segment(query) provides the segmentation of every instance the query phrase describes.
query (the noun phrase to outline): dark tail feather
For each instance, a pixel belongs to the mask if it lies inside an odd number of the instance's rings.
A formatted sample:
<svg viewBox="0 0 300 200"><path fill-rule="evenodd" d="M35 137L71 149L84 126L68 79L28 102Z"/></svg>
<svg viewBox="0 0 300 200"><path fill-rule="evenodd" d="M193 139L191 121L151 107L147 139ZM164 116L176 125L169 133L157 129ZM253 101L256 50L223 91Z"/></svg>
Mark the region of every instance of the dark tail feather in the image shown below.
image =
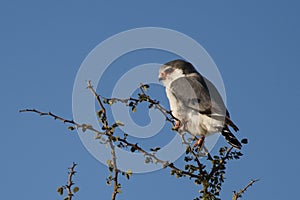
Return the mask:
<svg viewBox="0 0 300 200"><path fill-rule="evenodd" d="M236 133L239 129L232 121L228 116L226 116L225 121L225 123L233 128L235 132L236 130Z"/></svg>
<svg viewBox="0 0 300 200"><path fill-rule="evenodd" d="M225 120L225 124L228 125L233 128L236 133L239 129L233 122L230 118L229 116L229 112L225 118L223 117L225 116L219 115L209 114L205 114L212 118L217 120L221 121ZM203 113L201 112L200 112L201 114Z"/></svg>
<svg viewBox="0 0 300 200"><path fill-rule="evenodd" d="M242 146L238 139L234 136L227 126L225 126L221 132L222 134L230 145L238 149L241 149Z"/></svg>

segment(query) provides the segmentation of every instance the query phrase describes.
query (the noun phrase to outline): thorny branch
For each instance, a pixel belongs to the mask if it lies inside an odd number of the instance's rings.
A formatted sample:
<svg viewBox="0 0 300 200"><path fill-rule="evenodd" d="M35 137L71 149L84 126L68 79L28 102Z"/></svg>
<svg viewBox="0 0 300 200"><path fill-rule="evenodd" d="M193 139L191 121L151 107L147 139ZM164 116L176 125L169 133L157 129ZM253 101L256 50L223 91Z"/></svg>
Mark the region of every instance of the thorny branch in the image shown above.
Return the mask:
<svg viewBox="0 0 300 200"><path fill-rule="evenodd" d="M68 123L74 125L78 128L83 128L94 132L98 135L103 135L110 136L107 138L116 139L108 131L102 132L95 129L93 127L86 124L80 124L72 120L68 120L61 117L50 112L42 112L38 110L34 109L25 109L18 112L33 112L38 114L42 116L48 116L52 117L56 120L57 119L64 123ZM127 146L132 147L144 155L152 158L154 163L160 163L165 167L169 167L174 170L176 170L186 175L196 178L193 174L183 171L176 167L175 167L173 163L170 164L168 161L164 161L156 157L155 154L149 152L138 146L138 144L131 143L125 138L119 138L118 136L117 141L122 142ZM101 98L106 101L112 101L116 102L127 103L131 101L137 102L141 102L141 100L134 98L121 99L119 98L110 98L110 99L102 97L98 94L96 92L90 82L89 80L87 83L88 84L87 88L91 90L92 93L95 97L101 109L102 117L106 119L102 124L106 128L108 127L108 123L106 115L106 109L102 103ZM167 121L171 122L174 126L175 123L174 120L179 120L173 116L171 111L169 111L160 105L158 101L151 99L147 94L146 96L143 87L142 83L139 88L144 96L146 101L153 105L156 108L162 112L165 116ZM189 143L185 141L185 144L189 144ZM195 157L197 155L194 153ZM200 163L198 159L197 157L198 162ZM184 137L183 140L184 142Z"/></svg>
<svg viewBox="0 0 300 200"><path fill-rule="evenodd" d="M68 120L56 115L51 112L42 112L38 110L34 109L22 109L24 110L19 110L19 112L34 112L40 115L41 116L50 116L54 118L54 120L59 120L63 122L63 123L67 123L75 125L78 127L80 127L80 124L77 123L72 120Z"/></svg>
<svg viewBox="0 0 300 200"><path fill-rule="evenodd" d="M101 110L103 117L103 118L107 119L106 114L106 109L103 104L100 98L101 98L100 95L97 94L95 90L91 84L91 81L88 81L87 84L88 84L87 88L90 89L90 90L95 97L101 109ZM105 120L103 121L102 122L103 125L106 129L108 126L108 122L109 121Z"/></svg>
<svg viewBox="0 0 300 200"><path fill-rule="evenodd" d="M69 167L68 177L68 181L66 187L68 194L69 199L67 200L72 200L73 195L74 195L71 188L74 184L74 182L72 180L73 176L75 175L76 171L74 170L77 164L75 163L74 162L70 168Z"/></svg>
<svg viewBox="0 0 300 200"><path fill-rule="evenodd" d="M67 193L67 197L63 199L68 200L72 200L72 199L74 195L74 193L78 192L79 188L78 187L74 187L72 190L72 188L75 183L73 181L73 177L76 173L75 168L77 165L77 164L73 162L72 166L67 169L69 169L68 174L68 179L67 184L58 188L57 191L62 196L65 189Z"/></svg>
<svg viewBox="0 0 300 200"><path fill-rule="evenodd" d="M112 136L111 138L112 133L110 132L109 131L109 125L106 114L106 109L103 104L101 99L100 95L97 94L90 81L88 81L87 84L88 84L87 88L90 89L90 90L95 97L101 109L102 119L104 119L105 120L101 120L103 126L106 131L105 132L108 137L108 142L110 146L111 150L112 160L113 172L114 176L113 177L114 187L111 199L114 200L115 200L117 194L119 193L120 185L118 181L119 170L117 166L117 159L115 150L115 146L113 143Z"/></svg>
<svg viewBox="0 0 300 200"><path fill-rule="evenodd" d="M213 165L213 167L209 175L208 174L208 178L210 178L214 176L215 172L216 172L223 166L221 165ZM230 148L226 150L226 154L225 156L221 158L221 163L223 163L227 160L229 159L230 152L232 151L233 147L230 147Z"/></svg>
<svg viewBox="0 0 300 200"><path fill-rule="evenodd" d="M256 182L260 180L259 179L255 179L253 180L252 180L242 189L238 192L234 191L233 193L233 197L232 200L237 200L241 198L243 196L241 195L245 193L244 192Z"/></svg>
<svg viewBox="0 0 300 200"><path fill-rule="evenodd" d="M169 163L168 161L164 161L158 158L157 157L156 155L145 150L137 144L131 143L126 139L122 138L117 138L118 142L122 142L127 145L125 146L132 147L144 155L152 158L154 163L159 163L163 165L163 167L168 167L176 171L181 174L188 176L192 178L198 178L198 176L194 174L187 171L182 170L175 166L174 163ZM54 114L50 112L42 112L38 110L34 109L27 109L23 110L20 110L20 112L32 112L37 113L42 116L50 116L54 118L55 119L60 119L62 122L71 124L75 125L79 128L85 127L89 130L94 132L97 134L103 134L107 136L111 136L111 138L114 138L114 136L109 135L105 131L105 133L98 131L92 127L91 126L87 126L84 124L79 124L72 120L67 120ZM115 174L114 182L115 180L115 185L118 185L117 179L116 177L118 170L116 167ZM113 155L113 160L116 159L115 151L113 150L112 149ZM113 144L109 143L111 148L115 146ZM116 197L112 198L113 199Z"/></svg>
<svg viewBox="0 0 300 200"><path fill-rule="evenodd" d="M232 152L232 148L225 148L226 152L225 155L213 159L209 154L208 158L212 163L212 167L210 172L205 171L205 165L200 162L199 157L199 152L195 152L188 142L185 140L184 135L180 134L183 143L187 145L187 149L186 153L191 155L187 162L192 161L196 162L196 166L190 165L184 170L177 167L172 163L160 159L152 152L148 152L137 144L129 142L126 136L122 138L114 135L114 126L116 123L110 126L106 114L107 112L104 104L108 104L110 105L116 102L124 103L128 106L132 107L132 111L141 102L149 102L149 109L153 107L159 110L174 127L176 121L180 121L169 111L160 105L158 101L150 98L144 91L150 86L141 84L139 88L141 92L138 98L132 98L132 97L124 99L116 98L105 98L97 94L90 81L87 82L87 87L95 97L99 105L100 109L97 114L98 114L99 120L102 124L102 131L100 131L87 124L80 124L72 120L68 120L49 112L44 112L34 109L30 109L20 110L20 112L33 112L43 116L49 116L53 118L69 124L74 125L77 129L80 128L84 131L89 130L96 134L95 138L103 136L107 137L106 143L108 143L111 149L112 160L110 164L110 171L114 174L110 181L113 181L114 185L113 191L111 199L115 200L117 195L120 191L121 186L118 180L118 176L121 172L117 166L117 156L115 151L116 143L124 147L131 147L131 150L139 152L154 163L158 163L162 164L163 168L167 167L171 169L171 174L176 174L177 177L187 176L187 177L195 179L195 183L202 184L203 187L201 199L206 199L205 195L208 194L209 199L211 194L218 196L218 189L223 181L223 174L221 179L218 183L217 189L208 190L213 184L208 182L217 174L225 173L223 168L227 160L232 159L233 154L238 158L243 154L234 154L237 152ZM255 181L239 192L233 194L237 197L233 200L237 200L246 189L252 185Z"/></svg>
<svg viewBox="0 0 300 200"><path fill-rule="evenodd" d="M131 98L118 98L112 97L114 98L109 98L101 97L107 101L105 102L110 102L114 103L115 102L119 102L124 103L130 106L133 104L137 105L139 103L143 101L145 101L149 103L149 108L151 108L153 107L157 109L165 116L166 120L170 122L174 126L175 126L175 122L178 121L180 122L181 121L172 114L172 113L173 112L166 109L162 106L160 105L159 101L155 100L150 98L150 96L146 95L145 90L144 88L148 89L148 85L140 84L139 88L141 92L140 96L139 94L139 99L130 97Z"/></svg>

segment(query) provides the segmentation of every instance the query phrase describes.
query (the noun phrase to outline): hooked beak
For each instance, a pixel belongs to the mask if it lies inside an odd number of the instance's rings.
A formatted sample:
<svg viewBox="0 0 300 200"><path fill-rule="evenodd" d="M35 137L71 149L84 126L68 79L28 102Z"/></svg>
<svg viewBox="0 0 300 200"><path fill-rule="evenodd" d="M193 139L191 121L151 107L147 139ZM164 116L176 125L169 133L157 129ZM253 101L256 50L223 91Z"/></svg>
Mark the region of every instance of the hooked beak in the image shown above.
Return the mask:
<svg viewBox="0 0 300 200"><path fill-rule="evenodd" d="M158 80L161 81L165 80L166 78L166 74L163 72L162 71L159 75Z"/></svg>

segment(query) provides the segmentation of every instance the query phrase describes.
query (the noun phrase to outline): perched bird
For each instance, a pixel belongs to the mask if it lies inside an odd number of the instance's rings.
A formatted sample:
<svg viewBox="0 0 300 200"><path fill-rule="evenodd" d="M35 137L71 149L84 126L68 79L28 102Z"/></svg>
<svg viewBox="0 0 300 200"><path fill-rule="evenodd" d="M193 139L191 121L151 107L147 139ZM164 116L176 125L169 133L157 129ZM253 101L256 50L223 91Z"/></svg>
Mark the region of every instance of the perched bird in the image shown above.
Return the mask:
<svg viewBox="0 0 300 200"><path fill-rule="evenodd" d="M219 132L223 135L229 144L238 149L242 146L238 139L233 135L229 128L229 126L235 131L239 130L237 126L232 121L221 96L215 86L198 72L196 70L192 64L183 60L174 60L162 65L159 71L159 79L165 87L167 96L173 116L178 119L174 128L180 132L187 132L195 136L202 136L196 143L196 145L202 146L205 136Z"/></svg>

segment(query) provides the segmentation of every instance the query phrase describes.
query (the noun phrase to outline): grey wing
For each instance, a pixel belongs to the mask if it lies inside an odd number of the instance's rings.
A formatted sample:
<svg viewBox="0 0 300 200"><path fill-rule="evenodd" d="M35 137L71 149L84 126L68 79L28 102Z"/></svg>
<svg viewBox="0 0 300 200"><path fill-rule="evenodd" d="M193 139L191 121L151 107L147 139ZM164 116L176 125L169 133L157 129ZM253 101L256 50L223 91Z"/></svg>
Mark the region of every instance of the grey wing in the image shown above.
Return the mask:
<svg viewBox="0 0 300 200"><path fill-rule="evenodd" d="M225 120L225 123L225 124L230 126L236 131L240 130L239 129L233 122L230 118L230 115L226 107L220 94L214 85L208 80L203 77L204 81L206 84L209 91L210 96L212 100L212 113L217 113L217 115L222 115L221 120ZM211 117L216 118L218 117L212 115ZM225 115L225 119L224 118ZM214 112L215 111L217 112Z"/></svg>
<svg viewBox="0 0 300 200"><path fill-rule="evenodd" d="M170 88L177 100L182 102L185 106L201 113L202 114L216 114L226 116L226 109L222 99L216 88L210 83L207 84L207 80L202 77L190 76L192 77L185 77L179 78L172 82Z"/></svg>
<svg viewBox="0 0 300 200"><path fill-rule="evenodd" d="M225 123L231 126L236 130L239 130L230 119L229 114L223 101L221 96L215 86L208 80L203 77L199 74L199 76L195 76L185 77L179 78L172 82L170 88L173 94L176 98L179 101L185 106L215 119L225 120Z"/></svg>

